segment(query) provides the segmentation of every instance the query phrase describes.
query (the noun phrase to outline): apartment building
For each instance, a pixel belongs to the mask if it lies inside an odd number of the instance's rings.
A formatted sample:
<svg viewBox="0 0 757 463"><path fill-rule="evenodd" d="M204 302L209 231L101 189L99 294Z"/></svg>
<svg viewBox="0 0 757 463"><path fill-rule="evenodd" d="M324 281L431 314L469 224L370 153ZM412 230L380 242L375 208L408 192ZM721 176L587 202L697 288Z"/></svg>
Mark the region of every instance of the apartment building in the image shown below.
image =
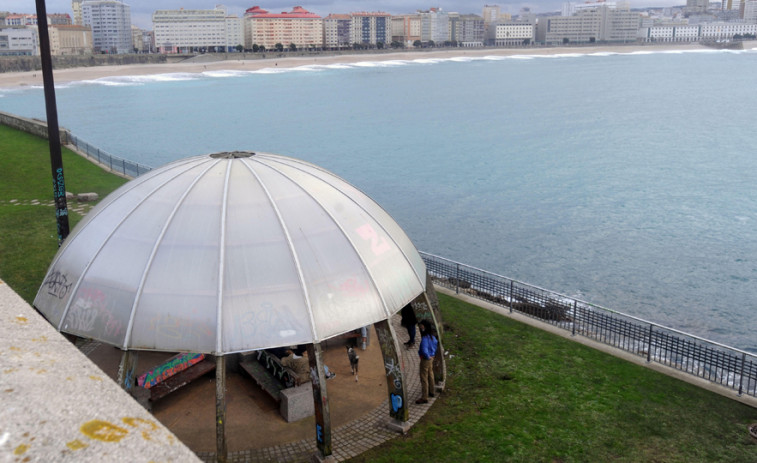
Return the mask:
<svg viewBox="0 0 757 463"><path fill-rule="evenodd" d="M579 9L573 16L556 16L541 18L537 32L537 41L550 45L572 43L617 42L635 42L638 34L641 18L640 14L627 8L612 8L605 5L601 5L590 8Z"/></svg>
<svg viewBox="0 0 757 463"><path fill-rule="evenodd" d="M390 14L382 12L354 12L350 14L351 20L351 37L352 43L364 44L365 45L389 44L392 40L392 22Z"/></svg>
<svg viewBox="0 0 757 463"><path fill-rule="evenodd" d="M153 13L152 18L156 49L160 53L172 54L177 53L186 53L194 51L223 51L242 42L229 43L227 33L227 13L224 7L219 6L211 10L184 9L174 10L157 10Z"/></svg>
<svg viewBox="0 0 757 463"><path fill-rule="evenodd" d="M321 16L310 12L299 6L294 7L291 12L270 13L257 5L245 11L244 20L245 48L251 49L254 45L263 46L267 49L272 49L279 43L286 47L294 43L298 48L315 47L323 47L323 20Z"/></svg>
<svg viewBox="0 0 757 463"><path fill-rule="evenodd" d="M409 14L405 15L392 16L392 40L402 43L407 47L412 47L414 42L421 40L421 18L419 14Z"/></svg>
<svg viewBox="0 0 757 463"><path fill-rule="evenodd" d="M75 25L83 25L82 14L81 6L82 0L72 0L73 23Z"/></svg>
<svg viewBox="0 0 757 463"><path fill-rule="evenodd" d="M442 43L450 40L449 29L449 15L440 8L431 8L429 11L418 11L421 21L421 36L420 41L426 43L432 41L435 43Z"/></svg>
<svg viewBox="0 0 757 463"><path fill-rule="evenodd" d="M131 19L130 6L116 0L86 0L81 3L83 25L91 27L93 44L95 53L103 53L124 54L133 52L131 29Z"/></svg>
<svg viewBox="0 0 757 463"><path fill-rule="evenodd" d="M457 13L449 13L449 32L450 40L463 47L480 47L484 45L484 19L476 15L461 15Z"/></svg>
<svg viewBox="0 0 757 463"><path fill-rule="evenodd" d="M335 49L348 48L352 46L352 36L351 32L352 24L352 17L347 14L331 14L323 19L323 33L324 47L328 49Z"/></svg>

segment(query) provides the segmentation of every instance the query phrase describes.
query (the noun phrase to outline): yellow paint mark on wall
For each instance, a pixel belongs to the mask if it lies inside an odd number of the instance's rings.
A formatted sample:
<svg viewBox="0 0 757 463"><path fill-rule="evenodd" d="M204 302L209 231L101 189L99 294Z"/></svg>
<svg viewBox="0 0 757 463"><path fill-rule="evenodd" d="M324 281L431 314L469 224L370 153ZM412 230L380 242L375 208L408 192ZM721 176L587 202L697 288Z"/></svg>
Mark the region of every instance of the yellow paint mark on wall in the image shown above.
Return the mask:
<svg viewBox="0 0 757 463"><path fill-rule="evenodd" d="M22 444L17 447L16 447L14 451L14 455L22 455L28 451L30 447L30 446L26 444Z"/></svg>
<svg viewBox="0 0 757 463"><path fill-rule="evenodd" d="M90 375L89 378L96 381L102 381L102 377L94 375Z"/></svg>
<svg viewBox="0 0 757 463"><path fill-rule="evenodd" d="M45 342L47 341L47 337L45 336L41 336L38 338L33 338L32 341L35 342Z"/></svg>
<svg viewBox="0 0 757 463"><path fill-rule="evenodd" d="M97 420L92 420L82 425L80 430L83 434L92 439L108 442L117 442L124 438L129 432L125 429L105 421Z"/></svg>
<svg viewBox="0 0 757 463"><path fill-rule="evenodd" d="M7 374L12 373L18 370L15 368L11 368L3 370L3 373Z"/></svg>
<svg viewBox="0 0 757 463"><path fill-rule="evenodd" d="M12 351L20 352L21 350L20 348L13 346L12 345L9 349Z"/></svg>
<svg viewBox="0 0 757 463"><path fill-rule="evenodd" d="M141 427L141 434L144 439L149 441L152 440L150 433L154 431L158 430L158 426L153 421L147 420L140 418L129 417L125 417L121 419L126 425L140 429Z"/></svg>
<svg viewBox="0 0 757 463"><path fill-rule="evenodd" d="M74 451L82 449L88 447L88 445L84 443L77 439L66 444L67 447Z"/></svg>
<svg viewBox="0 0 757 463"><path fill-rule="evenodd" d="M25 317L21 316L17 316L16 318L16 322L20 324L24 324L28 322L28 319Z"/></svg>

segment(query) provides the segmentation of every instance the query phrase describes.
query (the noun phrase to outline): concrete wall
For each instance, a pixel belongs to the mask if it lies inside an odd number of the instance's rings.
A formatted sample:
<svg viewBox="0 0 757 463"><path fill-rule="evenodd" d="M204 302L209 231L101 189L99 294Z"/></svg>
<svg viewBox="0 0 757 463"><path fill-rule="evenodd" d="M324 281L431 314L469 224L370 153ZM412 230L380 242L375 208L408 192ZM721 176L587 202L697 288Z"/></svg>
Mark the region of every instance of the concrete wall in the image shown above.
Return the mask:
<svg viewBox="0 0 757 463"><path fill-rule="evenodd" d="M109 378L81 352L4 283L0 281L0 396L0 461L63 462L91 463L108 462L201 462L198 458L166 428Z"/></svg>
<svg viewBox="0 0 757 463"><path fill-rule="evenodd" d="M36 119L31 119L0 111L0 124L4 125L47 139L48 137L48 128L46 122ZM69 142L69 133L66 129L60 128L59 131L61 144L66 146Z"/></svg>
<svg viewBox="0 0 757 463"><path fill-rule="evenodd" d="M103 55L101 53L96 55L75 55L53 56L52 59L54 69L58 69L107 65L122 65L166 63L166 55L150 54ZM0 72L20 72L41 70L41 62L39 56L18 56L14 57L3 57L0 60Z"/></svg>

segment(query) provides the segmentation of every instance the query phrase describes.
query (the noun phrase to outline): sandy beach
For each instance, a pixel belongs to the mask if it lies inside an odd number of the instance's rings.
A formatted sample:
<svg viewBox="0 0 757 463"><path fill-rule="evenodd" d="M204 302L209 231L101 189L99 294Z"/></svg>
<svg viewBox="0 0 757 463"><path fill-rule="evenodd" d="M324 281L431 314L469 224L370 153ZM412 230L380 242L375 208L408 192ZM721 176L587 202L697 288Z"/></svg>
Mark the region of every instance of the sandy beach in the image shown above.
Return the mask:
<svg viewBox="0 0 757 463"><path fill-rule="evenodd" d="M459 57L506 56L521 55L542 55L616 53L653 52L680 50L703 50L708 48L696 43L686 44L647 45L629 45L581 47L527 48L522 49L506 48L459 48L428 51L402 51L394 53L327 55L288 57L278 57L250 60L237 60L231 59L212 61L213 55L203 55L185 62L173 63L82 67L54 70L54 82L58 84L119 76L133 76L178 73L199 73L213 71L254 71L267 68L287 68L310 65L325 65L343 63L372 62L394 60L444 59ZM17 88L21 86L42 85L42 71L0 73L0 88Z"/></svg>

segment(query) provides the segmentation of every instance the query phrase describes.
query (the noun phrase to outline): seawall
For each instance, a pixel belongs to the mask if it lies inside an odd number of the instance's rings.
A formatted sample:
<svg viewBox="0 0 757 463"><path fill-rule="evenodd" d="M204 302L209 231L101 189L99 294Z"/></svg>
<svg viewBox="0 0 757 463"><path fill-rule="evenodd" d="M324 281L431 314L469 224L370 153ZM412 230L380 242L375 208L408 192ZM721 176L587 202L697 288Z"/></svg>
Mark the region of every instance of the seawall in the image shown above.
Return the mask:
<svg viewBox="0 0 757 463"><path fill-rule="evenodd" d="M32 119L23 117L0 111L0 124L4 125L47 139L48 137L48 130L47 123L38 119ZM67 129L59 128L60 143L63 145L69 144L69 133Z"/></svg>
<svg viewBox="0 0 757 463"><path fill-rule="evenodd" d="M115 55L100 54L96 55L74 55L52 56L53 69L112 65L155 64L168 62L166 55L152 54L135 54ZM39 56L10 56L6 57L0 57L0 73L11 72L24 72L41 70L41 61Z"/></svg>

